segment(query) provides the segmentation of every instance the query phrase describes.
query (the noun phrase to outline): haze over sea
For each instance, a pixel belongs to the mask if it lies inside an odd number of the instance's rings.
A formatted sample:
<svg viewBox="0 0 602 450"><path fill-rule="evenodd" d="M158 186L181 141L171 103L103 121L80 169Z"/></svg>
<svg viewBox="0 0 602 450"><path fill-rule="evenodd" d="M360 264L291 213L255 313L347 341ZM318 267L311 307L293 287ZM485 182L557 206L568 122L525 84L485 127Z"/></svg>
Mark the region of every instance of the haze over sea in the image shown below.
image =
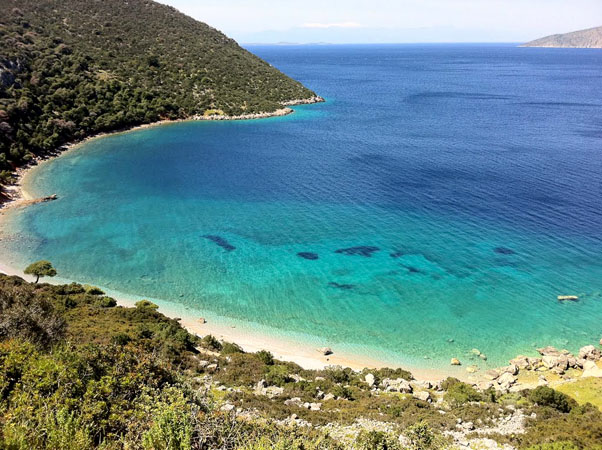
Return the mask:
<svg viewBox="0 0 602 450"><path fill-rule="evenodd" d="M249 321L281 334L301 333L336 350L354 352L394 364L444 368L456 356L467 366L472 347L488 355L488 361L473 360L478 366L497 366L520 353L532 353L535 346L553 345L572 350L599 340L602 329L602 51L518 48L508 45L382 45L378 46L254 46L249 49L328 99L326 104L297 107L294 115L258 121L179 123L96 139L38 169L26 188L36 195L58 194L60 200L12 212L4 226L10 238L0 241L1 259L17 267L41 258L51 260L64 278L89 282L128 294L146 296L182 305L192 314L209 313ZM579 302L558 302L557 295L580 295Z"/></svg>

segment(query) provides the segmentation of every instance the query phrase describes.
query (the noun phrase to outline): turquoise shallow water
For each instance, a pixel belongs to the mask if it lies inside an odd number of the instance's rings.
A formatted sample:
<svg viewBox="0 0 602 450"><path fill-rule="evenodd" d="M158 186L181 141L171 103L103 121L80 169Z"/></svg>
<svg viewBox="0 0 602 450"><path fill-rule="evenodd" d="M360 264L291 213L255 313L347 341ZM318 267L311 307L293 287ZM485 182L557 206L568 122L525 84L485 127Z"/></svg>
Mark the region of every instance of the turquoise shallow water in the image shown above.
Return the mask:
<svg viewBox="0 0 602 450"><path fill-rule="evenodd" d="M50 258L65 278L89 281L128 294L139 294L289 332L316 336L336 349L360 352L389 363L444 367L454 355L468 363L469 350L476 347L490 357L485 365L496 366L519 353L532 352L535 346L554 345L571 349L597 341L602 333L602 222L601 183L602 113L601 52L536 50L497 46L338 46L334 47L259 47L251 49L328 98L327 104L299 107L295 115L260 121L173 124L94 140L39 169L29 187L37 196L56 192L61 200L11 213L0 248L4 260L20 267L32 259ZM558 303L557 295L581 294L579 303Z"/></svg>

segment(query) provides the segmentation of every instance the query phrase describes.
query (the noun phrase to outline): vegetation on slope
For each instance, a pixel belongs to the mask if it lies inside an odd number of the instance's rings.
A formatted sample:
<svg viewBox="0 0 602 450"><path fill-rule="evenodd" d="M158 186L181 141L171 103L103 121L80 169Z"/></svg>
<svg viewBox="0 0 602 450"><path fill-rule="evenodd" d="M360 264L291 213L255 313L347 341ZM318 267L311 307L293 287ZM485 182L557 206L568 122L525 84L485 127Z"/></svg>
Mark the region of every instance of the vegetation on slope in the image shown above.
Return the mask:
<svg viewBox="0 0 602 450"><path fill-rule="evenodd" d="M482 392L451 378L437 387L420 388L432 397L432 402L399 392L386 392L378 388L385 379L411 380L411 374L402 370L383 369L358 372L336 367L320 371L305 370L292 363L277 361L268 352L244 353L237 345L221 342L211 336L195 337L182 328L177 320L164 317L151 302L141 301L133 308L120 307L97 288L75 284L58 286L28 283L19 278L0 275L0 449L55 449L265 449L449 449L453 434L462 429L465 437L479 437L483 428L494 427L487 437L525 449L601 449L602 435L602 413L590 404L578 405L572 398L546 387L504 395L492 391ZM527 418L525 428L511 433L496 432L495 425L518 414ZM375 378L372 388L365 380L368 374Z"/></svg>
<svg viewBox="0 0 602 450"><path fill-rule="evenodd" d="M148 0L0 0L0 156L0 170L6 180L8 172L37 154L52 150L63 143L97 133L165 119L185 118L216 109L230 115L275 111L283 102L314 97L314 93L239 46L235 42L216 30L182 14L170 7Z"/></svg>

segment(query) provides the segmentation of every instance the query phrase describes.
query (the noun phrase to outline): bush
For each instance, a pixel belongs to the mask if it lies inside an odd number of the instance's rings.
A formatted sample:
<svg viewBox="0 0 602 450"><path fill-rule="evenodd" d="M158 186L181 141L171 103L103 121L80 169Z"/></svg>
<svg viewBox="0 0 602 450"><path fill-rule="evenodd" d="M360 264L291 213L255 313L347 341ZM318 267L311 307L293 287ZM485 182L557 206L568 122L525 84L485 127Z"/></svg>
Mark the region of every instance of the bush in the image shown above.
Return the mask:
<svg viewBox="0 0 602 450"><path fill-rule="evenodd" d="M100 288L93 286L88 285L84 285L85 292L90 295L104 295L105 293Z"/></svg>
<svg viewBox="0 0 602 450"><path fill-rule="evenodd" d="M273 385L282 387L287 383L294 381L290 377L288 367L284 365L273 365L268 367L266 374L265 379L268 385Z"/></svg>
<svg viewBox="0 0 602 450"><path fill-rule="evenodd" d="M226 342L225 341L222 345L221 354L224 355L229 355L239 353L244 353L243 349L238 345L234 343Z"/></svg>
<svg viewBox="0 0 602 450"><path fill-rule="evenodd" d="M336 385L331 389L331 393L337 397L349 400L353 400L354 399L352 390L346 387L340 385Z"/></svg>
<svg viewBox="0 0 602 450"><path fill-rule="evenodd" d="M577 406L576 401L565 394L554 390L546 386L540 386L529 393L529 400L540 406L545 406L553 408L561 412L566 413L570 412L573 407Z"/></svg>
<svg viewBox="0 0 602 450"><path fill-rule="evenodd" d="M432 450L443 448L442 444L440 441L441 439L437 437L426 422L420 422L406 429L405 436L409 442L409 450Z"/></svg>
<svg viewBox="0 0 602 450"><path fill-rule="evenodd" d="M261 350L255 354L259 360L263 362L264 364L269 366L274 364L274 360L273 356L271 352L265 350Z"/></svg>
<svg viewBox="0 0 602 450"><path fill-rule="evenodd" d="M219 340L212 335L207 335L202 338L202 339L200 343L201 346L206 349L213 351L221 351L223 347Z"/></svg>
<svg viewBox="0 0 602 450"><path fill-rule="evenodd" d="M571 442L558 442L554 443L544 444L532 446L525 450L580 450L582 449Z"/></svg>
<svg viewBox="0 0 602 450"><path fill-rule="evenodd" d="M142 300L135 303L136 308L143 310L157 310L159 306L153 303L148 300Z"/></svg>
<svg viewBox="0 0 602 450"><path fill-rule="evenodd" d="M150 450L189 450L191 446L193 428L191 418L186 412L185 408L177 407L180 405L163 405L164 407L158 411L151 427L143 436L143 448Z"/></svg>
<svg viewBox="0 0 602 450"><path fill-rule="evenodd" d="M18 338L27 340L42 347L50 347L61 339L65 332L65 320L55 312L51 303L44 298L35 295L27 285L0 288L0 338Z"/></svg>
<svg viewBox="0 0 602 450"><path fill-rule="evenodd" d="M362 431L359 435L356 441L357 448L361 450L402 450L399 440L393 435L378 431Z"/></svg>
<svg viewBox="0 0 602 450"><path fill-rule="evenodd" d="M101 307L106 308L111 308L116 306L117 304L116 300L110 297L102 297L96 301L96 304Z"/></svg>
<svg viewBox="0 0 602 450"><path fill-rule="evenodd" d="M450 377L442 382L442 389L447 391L444 397L447 402L454 405L461 405L468 402L484 401L485 397L471 386L462 382L455 378Z"/></svg>

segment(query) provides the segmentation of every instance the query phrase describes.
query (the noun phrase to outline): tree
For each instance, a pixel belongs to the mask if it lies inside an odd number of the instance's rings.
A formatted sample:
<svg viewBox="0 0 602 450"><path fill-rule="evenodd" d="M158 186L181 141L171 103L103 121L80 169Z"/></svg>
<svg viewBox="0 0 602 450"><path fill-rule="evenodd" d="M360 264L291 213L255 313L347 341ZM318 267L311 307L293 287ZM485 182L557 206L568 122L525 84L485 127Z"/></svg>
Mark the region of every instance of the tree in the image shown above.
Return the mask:
<svg viewBox="0 0 602 450"><path fill-rule="evenodd" d="M41 260L31 264L25 269L24 273L30 275L35 275L36 277L35 283L38 283L40 277L46 277L44 276L54 277L57 273L56 269L52 266L51 262L45 260Z"/></svg>

